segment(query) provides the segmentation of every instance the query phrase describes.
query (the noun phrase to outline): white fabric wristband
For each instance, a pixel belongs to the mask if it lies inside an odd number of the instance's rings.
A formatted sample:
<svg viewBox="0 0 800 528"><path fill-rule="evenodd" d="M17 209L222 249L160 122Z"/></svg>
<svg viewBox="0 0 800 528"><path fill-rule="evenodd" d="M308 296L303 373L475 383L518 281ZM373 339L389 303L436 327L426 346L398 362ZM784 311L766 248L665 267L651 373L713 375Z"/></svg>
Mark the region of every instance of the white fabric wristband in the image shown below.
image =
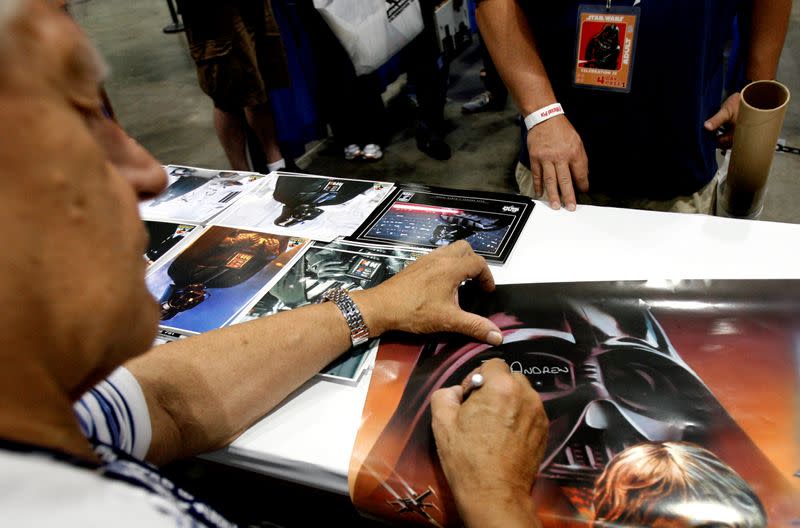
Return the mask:
<svg viewBox="0 0 800 528"><path fill-rule="evenodd" d="M554 117L565 114L560 103L555 103L535 111L526 116L524 120L527 130L531 130L535 126Z"/></svg>

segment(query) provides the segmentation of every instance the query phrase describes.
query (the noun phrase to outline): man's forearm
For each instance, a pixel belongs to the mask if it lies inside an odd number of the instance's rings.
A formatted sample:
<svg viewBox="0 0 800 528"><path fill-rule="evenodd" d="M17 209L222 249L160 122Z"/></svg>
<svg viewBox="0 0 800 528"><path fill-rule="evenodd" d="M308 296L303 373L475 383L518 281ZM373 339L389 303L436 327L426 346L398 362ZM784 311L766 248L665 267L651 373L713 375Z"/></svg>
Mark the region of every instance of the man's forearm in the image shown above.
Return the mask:
<svg viewBox="0 0 800 528"><path fill-rule="evenodd" d="M753 5L750 42L746 74L748 80L774 79L777 72L778 61L783 48L792 7L792 0L754 0Z"/></svg>
<svg viewBox="0 0 800 528"><path fill-rule="evenodd" d="M525 15L516 0L480 0L477 9L477 17L481 35L497 69L521 112L525 115L555 102L556 98L537 50L535 41Z"/></svg>
<svg viewBox="0 0 800 528"><path fill-rule="evenodd" d="M334 303L325 303L289 311L158 347L126 365L138 380L144 391L153 424L153 439L147 459L160 463L224 446L317 372L350 347L350 332L341 313ZM361 308L371 332L382 332L379 321L369 319L376 311L363 291L352 294Z"/></svg>

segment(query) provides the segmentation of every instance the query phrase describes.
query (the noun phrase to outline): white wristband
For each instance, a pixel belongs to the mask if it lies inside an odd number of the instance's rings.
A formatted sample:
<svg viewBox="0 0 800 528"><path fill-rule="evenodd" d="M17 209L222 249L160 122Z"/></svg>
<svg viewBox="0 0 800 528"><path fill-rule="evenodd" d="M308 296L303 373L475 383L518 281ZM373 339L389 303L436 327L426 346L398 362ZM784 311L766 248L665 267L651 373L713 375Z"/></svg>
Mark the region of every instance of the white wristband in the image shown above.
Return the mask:
<svg viewBox="0 0 800 528"><path fill-rule="evenodd" d="M527 130L531 130L535 126L554 117L565 114L559 102L550 105L533 112L524 118L524 120Z"/></svg>

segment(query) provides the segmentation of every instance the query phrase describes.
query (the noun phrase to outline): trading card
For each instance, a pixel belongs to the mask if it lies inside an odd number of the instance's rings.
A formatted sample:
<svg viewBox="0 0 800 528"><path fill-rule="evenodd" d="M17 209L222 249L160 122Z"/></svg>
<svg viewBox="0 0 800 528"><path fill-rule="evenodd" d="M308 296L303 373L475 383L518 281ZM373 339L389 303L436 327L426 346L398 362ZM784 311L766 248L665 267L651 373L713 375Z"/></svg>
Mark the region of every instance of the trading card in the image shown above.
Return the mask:
<svg viewBox="0 0 800 528"><path fill-rule="evenodd" d="M423 187L402 187L386 200L358 230L350 240L377 244L394 245L398 244L431 249L449 244L458 240L466 240L477 253L492 261L503 262L507 259L520 232L535 205L530 199L518 195L465 191Z"/></svg>

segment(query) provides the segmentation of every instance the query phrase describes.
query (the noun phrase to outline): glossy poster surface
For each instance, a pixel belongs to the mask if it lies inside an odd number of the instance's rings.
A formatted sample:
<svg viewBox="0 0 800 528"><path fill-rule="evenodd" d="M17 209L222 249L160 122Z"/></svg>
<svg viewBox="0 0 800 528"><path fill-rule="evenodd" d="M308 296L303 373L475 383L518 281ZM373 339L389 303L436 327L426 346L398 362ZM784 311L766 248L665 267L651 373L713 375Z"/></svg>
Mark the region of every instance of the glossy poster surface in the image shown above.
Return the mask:
<svg viewBox="0 0 800 528"><path fill-rule="evenodd" d="M430 426L430 395L439 388L456 384L483 361L502 356L512 369L523 372L541 396L550 421L548 445L532 495L543 526L753 526L797 526L800 521L798 384L800 357L800 281L653 281L499 286L493 295L461 293L464 306L490 317L503 329L505 343L496 348L453 335L407 341L382 341L351 463L350 488L355 505L366 513L391 520L437 526L459 525L456 509L437 459Z"/></svg>

